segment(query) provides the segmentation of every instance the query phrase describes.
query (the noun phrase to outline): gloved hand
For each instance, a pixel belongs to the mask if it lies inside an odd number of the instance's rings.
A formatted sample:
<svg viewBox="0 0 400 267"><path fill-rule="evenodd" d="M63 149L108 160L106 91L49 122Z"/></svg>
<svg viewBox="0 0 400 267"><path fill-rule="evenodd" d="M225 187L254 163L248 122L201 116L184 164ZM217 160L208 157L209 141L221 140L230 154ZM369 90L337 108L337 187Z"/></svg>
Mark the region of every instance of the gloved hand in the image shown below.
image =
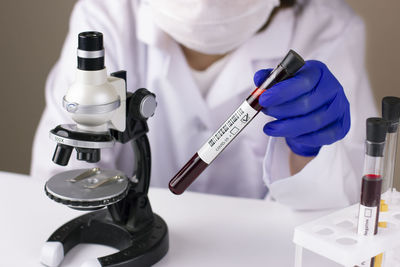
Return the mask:
<svg viewBox="0 0 400 267"><path fill-rule="evenodd" d="M312 60L306 62L304 66L292 77L274 85L260 96L259 103L263 108L264 113L277 119L265 125L263 130L268 136L285 137L287 144L294 153L303 156L314 156L318 154L321 146L333 143L341 139L346 135L350 128L350 116L349 103L341 85L329 70L322 62ZM254 76L254 80L256 87L260 86L270 73L271 69L257 71Z"/></svg>

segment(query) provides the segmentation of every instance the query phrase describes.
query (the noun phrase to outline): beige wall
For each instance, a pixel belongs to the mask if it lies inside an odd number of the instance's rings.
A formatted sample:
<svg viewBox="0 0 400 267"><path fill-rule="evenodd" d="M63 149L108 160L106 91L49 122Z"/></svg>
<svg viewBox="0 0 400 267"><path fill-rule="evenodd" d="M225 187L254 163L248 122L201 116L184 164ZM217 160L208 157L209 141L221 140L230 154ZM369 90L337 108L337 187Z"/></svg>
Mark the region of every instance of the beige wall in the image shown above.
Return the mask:
<svg viewBox="0 0 400 267"><path fill-rule="evenodd" d="M400 32L399 28L400 24L400 19L398 12L400 9L400 1L396 0L386 0L382 1L370 0L346 0L364 20L367 32L367 55L366 60L368 72L378 108L381 108L381 99L385 96L391 95L400 97L400 88L398 79L399 75L400 49ZM396 188L400 190L400 145L397 152L398 157L397 161L395 174Z"/></svg>
<svg viewBox="0 0 400 267"><path fill-rule="evenodd" d="M2 103L0 115L2 124L0 164L0 170L28 173L30 160L31 146L35 129L44 106L44 86L47 73L58 57L68 26L68 18L75 1L37 0L33 1L11 0L2 0L0 4L0 28L1 40L0 45L1 61L0 68L2 87L0 91ZM377 102L385 95L393 95L400 96L400 89L398 85L398 62L400 62L400 56L394 54L399 52L400 32L398 28L400 20L397 13L400 9L400 1L396 0L377 1L373 0L347 0L364 19L366 23L368 36L367 50L367 65ZM400 173L400 164L397 164L397 177Z"/></svg>
<svg viewBox="0 0 400 267"><path fill-rule="evenodd" d="M36 0L32 1L20 0L1 0L0 5L0 34L1 38L0 47L0 67L1 83L0 98L2 102L0 115L2 127L0 142L1 147L0 160L0 170L22 173L29 173L31 146L35 130L44 107L44 84L48 72L57 59L68 28L69 15L75 1Z"/></svg>

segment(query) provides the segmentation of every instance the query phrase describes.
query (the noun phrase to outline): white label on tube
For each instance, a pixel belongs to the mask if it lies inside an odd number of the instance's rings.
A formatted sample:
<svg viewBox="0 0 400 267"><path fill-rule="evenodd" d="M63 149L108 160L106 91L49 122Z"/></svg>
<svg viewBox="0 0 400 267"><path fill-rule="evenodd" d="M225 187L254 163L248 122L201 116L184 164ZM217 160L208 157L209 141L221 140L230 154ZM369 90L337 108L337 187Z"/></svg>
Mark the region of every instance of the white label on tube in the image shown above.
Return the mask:
<svg viewBox="0 0 400 267"><path fill-rule="evenodd" d="M376 207L371 207L365 206L360 204L359 212L358 225L358 235L367 236L373 236L375 231L376 223L377 212L378 208ZM360 267L366 266L370 267L372 263L372 259L369 259L359 264Z"/></svg>
<svg viewBox="0 0 400 267"><path fill-rule="evenodd" d="M240 132L254 117L259 111L253 109L245 100L241 105L229 118L212 136L199 150L198 153L199 156L205 163L210 164L223 150Z"/></svg>
<svg viewBox="0 0 400 267"><path fill-rule="evenodd" d="M368 207L360 204L359 214L358 223L358 234L364 236L373 236L374 234L375 229L376 225L377 207Z"/></svg>

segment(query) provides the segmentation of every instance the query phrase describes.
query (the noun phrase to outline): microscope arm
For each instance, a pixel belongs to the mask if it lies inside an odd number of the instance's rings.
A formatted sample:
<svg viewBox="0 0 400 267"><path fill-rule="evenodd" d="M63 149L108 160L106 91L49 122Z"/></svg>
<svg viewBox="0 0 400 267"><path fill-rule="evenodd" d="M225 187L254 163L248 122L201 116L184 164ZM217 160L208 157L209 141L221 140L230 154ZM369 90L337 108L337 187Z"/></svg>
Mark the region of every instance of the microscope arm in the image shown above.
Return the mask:
<svg viewBox="0 0 400 267"><path fill-rule="evenodd" d="M149 97L154 98L154 94L143 88L140 88L135 93L127 95L127 107L126 130L123 132L112 130L111 133L118 142L124 143L131 142L135 157L134 166L134 173L130 183L130 188L127 197L115 204L107 206L114 221L121 224L125 225L129 231L136 232L150 225L154 221L154 216L147 195L150 184L151 158L150 145L146 134L148 131L147 118L140 109L145 105L141 104Z"/></svg>
<svg viewBox="0 0 400 267"><path fill-rule="evenodd" d="M132 145L135 156L136 175L137 181L136 179L137 184L135 186L135 191L138 193L142 193L147 195L149 188L150 184L151 170L151 157L149 141L147 135L143 135L137 139L132 142Z"/></svg>

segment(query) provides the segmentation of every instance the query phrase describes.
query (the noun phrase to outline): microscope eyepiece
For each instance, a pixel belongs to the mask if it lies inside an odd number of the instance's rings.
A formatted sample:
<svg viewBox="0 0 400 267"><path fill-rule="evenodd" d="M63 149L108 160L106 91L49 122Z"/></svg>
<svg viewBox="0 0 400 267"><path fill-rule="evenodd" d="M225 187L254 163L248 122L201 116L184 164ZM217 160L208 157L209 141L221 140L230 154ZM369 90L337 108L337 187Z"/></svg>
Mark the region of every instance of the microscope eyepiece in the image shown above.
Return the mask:
<svg viewBox="0 0 400 267"><path fill-rule="evenodd" d="M83 32L79 34L78 39L78 49L86 51L95 51L102 50L104 49L103 44L103 34L99 32L90 31L88 32Z"/></svg>
<svg viewBox="0 0 400 267"><path fill-rule="evenodd" d="M90 31L88 32L83 32L79 34L78 39L78 54L77 52L78 60L78 69L88 71L95 71L104 69L104 55L103 38L103 34L99 32Z"/></svg>

